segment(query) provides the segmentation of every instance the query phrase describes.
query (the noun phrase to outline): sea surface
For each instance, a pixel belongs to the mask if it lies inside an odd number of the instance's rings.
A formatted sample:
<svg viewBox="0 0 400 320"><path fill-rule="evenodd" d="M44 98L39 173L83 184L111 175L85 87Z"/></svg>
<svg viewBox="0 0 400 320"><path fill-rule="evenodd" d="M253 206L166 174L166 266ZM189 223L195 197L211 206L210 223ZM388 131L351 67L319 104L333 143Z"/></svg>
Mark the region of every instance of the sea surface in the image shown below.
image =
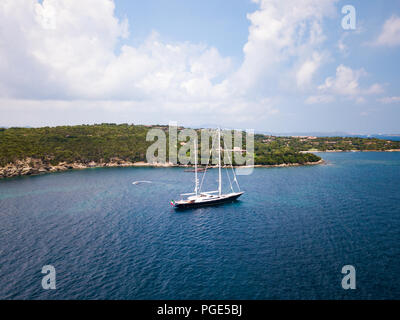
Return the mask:
<svg viewBox="0 0 400 320"><path fill-rule="evenodd" d="M256 168L252 175L239 177L240 186L246 193L236 203L176 212L169 204L169 200L179 198L179 193L193 191L193 173L184 172L183 168L102 168L0 180L0 299L400 299L400 153L319 153L327 161L327 165L283 168ZM53 265L56 270L56 290L44 290L41 285L43 265ZM353 265L356 270L356 290L344 290L341 285L343 265ZM216 190L217 170L209 170L205 187ZM144 179L152 183L131 184Z"/></svg>

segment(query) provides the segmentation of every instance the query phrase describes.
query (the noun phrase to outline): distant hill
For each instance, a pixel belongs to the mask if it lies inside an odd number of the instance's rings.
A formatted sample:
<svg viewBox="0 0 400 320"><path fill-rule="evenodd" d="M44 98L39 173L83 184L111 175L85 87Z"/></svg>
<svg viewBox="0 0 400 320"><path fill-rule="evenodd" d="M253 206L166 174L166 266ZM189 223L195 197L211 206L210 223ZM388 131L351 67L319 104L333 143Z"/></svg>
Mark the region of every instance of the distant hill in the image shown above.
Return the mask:
<svg viewBox="0 0 400 320"><path fill-rule="evenodd" d="M114 165L130 163L145 162L147 149L153 142L146 142L147 132L152 128L161 128L168 136L168 127L161 125L152 126L121 124L96 124L92 125L64 126L33 128L0 128L0 167L4 167L10 164L15 164L22 161L24 168L20 170L14 170L15 174L22 172L32 172L29 168L30 164L35 164L38 171L54 170L50 167L62 165L67 168L84 167L89 165L94 166ZM260 134L255 134L255 165L277 165L314 163L320 161L320 157L306 151L339 151L356 150L365 151L372 150L383 151L395 149L400 149L400 141L395 141L372 138L348 137L328 137L306 136L289 137Z"/></svg>
<svg viewBox="0 0 400 320"><path fill-rule="evenodd" d="M168 127L164 125L147 126L143 125L113 124L97 124L93 125L65 126L33 128L16 128L0 129L0 165L14 162L28 157L47 161L54 165L60 162L77 162L86 163L91 161L102 162L107 162L116 157L134 162L145 161L146 150L153 143L146 141L147 132L152 128L162 128L168 135ZM256 163L259 156L268 156L267 164L300 163L311 161L318 161L319 157L312 155L304 155L282 145L278 144L271 144L266 149L259 147L260 154L256 154ZM263 141L256 141L261 145Z"/></svg>
<svg viewBox="0 0 400 320"><path fill-rule="evenodd" d="M335 132L293 132L281 133L262 131L258 131L257 133L276 136L306 136L329 137L351 137L372 138L385 139L390 138L394 138L395 141L398 138L400 138L400 134L362 134L342 132L341 131Z"/></svg>

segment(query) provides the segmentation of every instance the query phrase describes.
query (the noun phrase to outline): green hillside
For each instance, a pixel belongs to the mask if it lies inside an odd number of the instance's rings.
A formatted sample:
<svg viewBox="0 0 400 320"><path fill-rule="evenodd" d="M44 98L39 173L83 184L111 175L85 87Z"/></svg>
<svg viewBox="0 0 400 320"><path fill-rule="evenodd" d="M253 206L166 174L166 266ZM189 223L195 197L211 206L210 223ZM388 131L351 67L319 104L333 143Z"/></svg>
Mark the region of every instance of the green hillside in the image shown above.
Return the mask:
<svg viewBox="0 0 400 320"><path fill-rule="evenodd" d="M66 126L34 128L0 128L0 167L10 163L28 158L38 159L56 166L59 162L68 162L88 163L92 161L107 163L113 158L134 162L146 161L146 150L153 142L146 142L147 131L153 128L160 128L168 135L168 126L151 126L120 124L98 124L92 125ZM311 153L301 153L301 151L335 151L358 150L362 151L375 150L382 151L394 149L400 149L400 141L389 141L389 140L341 137L280 137L255 134L255 164L265 165L294 164L302 164L308 162L317 162L321 158Z"/></svg>
<svg viewBox="0 0 400 320"><path fill-rule="evenodd" d="M108 162L112 158L117 158L131 162L146 161L146 150L153 142L146 142L146 135L151 126L121 124L98 124L92 125L66 126L34 128L18 128L0 129L0 167L10 163L28 158L40 159L53 165L63 162L73 162L88 163L92 161L99 162ZM266 165L303 163L320 161L319 157L313 154L298 153L304 148L289 137L289 142L294 142L288 144L286 139L275 137L271 143L264 141L270 137L262 135L256 135L255 144L255 164L262 164ZM159 128L168 133L168 126L152 126Z"/></svg>

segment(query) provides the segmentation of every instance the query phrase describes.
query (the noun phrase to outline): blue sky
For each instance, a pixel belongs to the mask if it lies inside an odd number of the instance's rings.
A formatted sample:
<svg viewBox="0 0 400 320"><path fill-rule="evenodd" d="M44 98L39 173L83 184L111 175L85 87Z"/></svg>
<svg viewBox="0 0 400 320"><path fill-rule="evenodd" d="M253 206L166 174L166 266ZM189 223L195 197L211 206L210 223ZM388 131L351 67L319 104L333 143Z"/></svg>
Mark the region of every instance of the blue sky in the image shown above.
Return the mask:
<svg viewBox="0 0 400 320"><path fill-rule="evenodd" d="M221 0L189 1L175 0L167 1L163 0L137 1L122 0L116 2L116 15L121 18L127 17L130 22L132 36L130 40L133 45L138 44L148 37L149 34L154 30L159 32L166 41L177 41L181 42L188 41L195 43L205 43L211 46L218 48L222 55L235 57L238 63L243 59L242 49L247 40L248 34L249 21L246 17L246 13L255 11L258 8L256 4L248 0Z"/></svg>
<svg viewBox="0 0 400 320"><path fill-rule="evenodd" d="M344 131L354 133L399 133L400 105L399 61L400 45L400 1L258 0L206 0L200 1L166 0L131 1L125 0L4 0L0 6L0 83L0 126L38 126L105 122L130 123L167 123L172 120L186 126L208 124L276 132L323 132ZM353 5L356 11L356 30L344 30L341 23L344 16L340 11L344 5Z"/></svg>

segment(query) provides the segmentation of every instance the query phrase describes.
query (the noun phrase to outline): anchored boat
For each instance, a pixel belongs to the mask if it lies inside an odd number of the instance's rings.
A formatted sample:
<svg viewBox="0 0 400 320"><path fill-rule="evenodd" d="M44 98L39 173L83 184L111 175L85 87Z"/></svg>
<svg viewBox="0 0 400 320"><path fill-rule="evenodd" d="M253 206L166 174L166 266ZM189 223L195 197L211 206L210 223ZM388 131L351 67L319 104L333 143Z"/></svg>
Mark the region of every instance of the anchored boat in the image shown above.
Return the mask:
<svg viewBox="0 0 400 320"><path fill-rule="evenodd" d="M234 190L232 182L227 172L229 182L230 184L231 192L223 194L222 191L221 157L221 145L220 140L221 136L220 129L218 129L218 190L214 191L201 192L202 182L199 187L197 163L197 143L195 138L194 145L195 155L194 157L195 167L194 171L195 175L195 184L194 193L189 193L181 194L181 196L185 196L188 198L176 201L172 200L170 204L176 208L184 208L182 209L191 208L205 206L215 205L228 202L232 202L238 199L244 192L240 190L240 188L235 172L233 168L232 163L229 158L233 175L233 182L236 182L237 191ZM208 163L204 170L202 183L208 167Z"/></svg>

